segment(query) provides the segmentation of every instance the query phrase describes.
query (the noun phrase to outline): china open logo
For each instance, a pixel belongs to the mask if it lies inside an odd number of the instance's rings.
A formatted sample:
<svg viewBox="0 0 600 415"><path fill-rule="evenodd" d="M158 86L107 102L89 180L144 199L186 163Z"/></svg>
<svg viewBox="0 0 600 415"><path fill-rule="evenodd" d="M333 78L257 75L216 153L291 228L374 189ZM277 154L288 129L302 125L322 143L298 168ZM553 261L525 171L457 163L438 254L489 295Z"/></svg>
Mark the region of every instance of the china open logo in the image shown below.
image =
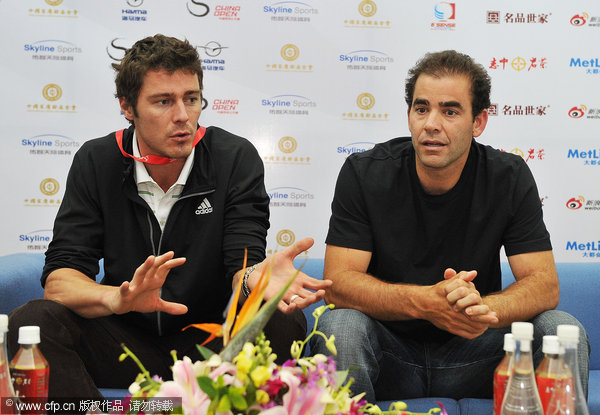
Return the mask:
<svg viewBox="0 0 600 415"><path fill-rule="evenodd" d="M583 117L587 109L588 108L584 105L580 105L579 107L576 106L570 109L568 113L569 117L577 119Z"/></svg>
<svg viewBox="0 0 600 415"><path fill-rule="evenodd" d="M585 12L580 15L576 15L571 18L570 21L571 25L576 26L581 26L585 25L589 17L588 13L585 13Z"/></svg>
<svg viewBox="0 0 600 415"><path fill-rule="evenodd" d="M62 96L62 89L56 84L47 84L43 89L42 94L45 99L49 101L55 101L59 100Z"/></svg>
<svg viewBox="0 0 600 415"><path fill-rule="evenodd" d="M368 110L372 108L375 104L375 99L373 95L369 93L362 93L357 97L356 102L357 106L363 110Z"/></svg>
<svg viewBox="0 0 600 415"><path fill-rule="evenodd" d="M40 191L44 194L48 196L51 196L55 194L59 191L59 185L58 181L52 178L45 178L40 184Z"/></svg>
<svg viewBox="0 0 600 415"><path fill-rule="evenodd" d="M300 52L298 47L292 44L285 44L281 49L281 54L282 58L288 61L292 61L296 60L299 56Z"/></svg>
<svg viewBox="0 0 600 415"><path fill-rule="evenodd" d="M375 3L371 0L365 0L361 1L358 7L359 12L362 16L366 17L370 17L374 15L377 11L377 7Z"/></svg>
<svg viewBox="0 0 600 415"><path fill-rule="evenodd" d="M295 241L295 237L294 233L290 230L285 229L280 231L279 231L276 236L276 240L279 245L282 246L287 247L292 245Z"/></svg>
<svg viewBox="0 0 600 415"><path fill-rule="evenodd" d="M60 5L63 1L64 0L45 0L46 3L51 6L56 6Z"/></svg>
<svg viewBox="0 0 600 415"><path fill-rule="evenodd" d="M567 208L574 210L578 209L582 207L585 200L582 195L577 198L572 198L568 200L566 204Z"/></svg>
<svg viewBox="0 0 600 415"><path fill-rule="evenodd" d="M297 142L293 137L287 136L282 138L281 138L278 143L278 148L284 153L289 153L287 154L294 152L297 148Z"/></svg>

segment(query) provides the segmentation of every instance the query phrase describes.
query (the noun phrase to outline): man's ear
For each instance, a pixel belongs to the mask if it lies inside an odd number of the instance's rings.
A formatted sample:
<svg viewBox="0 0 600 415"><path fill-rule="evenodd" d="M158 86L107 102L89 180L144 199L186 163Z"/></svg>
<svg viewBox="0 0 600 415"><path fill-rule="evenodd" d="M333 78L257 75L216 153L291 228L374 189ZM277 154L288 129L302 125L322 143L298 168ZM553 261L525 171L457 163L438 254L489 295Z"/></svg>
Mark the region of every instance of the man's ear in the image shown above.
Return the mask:
<svg viewBox="0 0 600 415"><path fill-rule="evenodd" d="M129 105L129 104L125 98L126 97L119 97L119 102L121 110L123 113L126 119L130 120L128 121L133 121L134 117L133 109L131 105Z"/></svg>
<svg viewBox="0 0 600 415"><path fill-rule="evenodd" d="M487 124L488 118L488 111L489 110L485 109L477 115L474 120L473 125L473 137L477 137L481 135L483 132Z"/></svg>

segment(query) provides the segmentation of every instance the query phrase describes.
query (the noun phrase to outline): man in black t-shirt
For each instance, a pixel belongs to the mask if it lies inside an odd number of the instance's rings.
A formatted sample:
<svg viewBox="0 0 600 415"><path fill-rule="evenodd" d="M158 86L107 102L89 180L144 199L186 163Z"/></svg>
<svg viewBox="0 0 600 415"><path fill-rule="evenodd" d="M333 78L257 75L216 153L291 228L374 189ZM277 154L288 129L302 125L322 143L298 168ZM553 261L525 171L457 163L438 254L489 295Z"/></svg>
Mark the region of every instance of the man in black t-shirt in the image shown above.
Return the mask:
<svg viewBox="0 0 600 415"><path fill-rule="evenodd" d="M555 334L557 324L576 324L580 326L580 371L584 388L587 392L589 345L584 329L572 316L554 309L559 301L559 285L549 236L543 221L541 203L533 177L522 158L477 143L474 139L482 134L487 123L491 81L484 68L466 55L451 51L428 54L410 70L406 85L409 127L412 138L397 138L375 146L372 150L349 156L341 170L335 190L325 257L324 277L334 282L326 294L326 302L336 304L336 309L320 318L319 327L326 335L335 334L340 370L355 366L353 392L365 392L368 401L439 396L456 398L492 396L492 374L503 355L503 337L513 321L531 321L536 329L533 347L535 364L543 357L541 347L543 334ZM501 292L500 254L503 245L516 282ZM315 336L310 350L326 353L324 341Z"/></svg>

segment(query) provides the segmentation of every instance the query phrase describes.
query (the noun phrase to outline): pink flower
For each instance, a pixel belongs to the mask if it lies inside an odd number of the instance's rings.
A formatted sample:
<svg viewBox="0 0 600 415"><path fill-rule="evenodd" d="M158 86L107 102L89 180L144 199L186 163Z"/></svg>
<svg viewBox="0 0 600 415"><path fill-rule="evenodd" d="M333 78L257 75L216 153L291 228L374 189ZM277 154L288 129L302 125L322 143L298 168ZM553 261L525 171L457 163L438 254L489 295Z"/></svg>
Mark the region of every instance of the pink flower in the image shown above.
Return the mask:
<svg viewBox="0 0 600 415"><path fill-rule="evenodd" d="M173 381L164 382L161 386L156 396L159 397L166 397L181 398L184 412L189 415L201 415L206 413L211 399L199 388L190 358L184 356L183 360L179 360L174 363L173 370Z"/></svg>
<svg viewBox="0 0 600 415"><path fill-rule="evenodd" d="M283 368L279 373L280 380L287 384L289 389L283 396L283 402L281 406L273 407L262 412L261 415L307 415L323 413L326 405L321 399L324 391L315 385L301 384L300 379L294 374L292 370L287 370Z"/></svg>

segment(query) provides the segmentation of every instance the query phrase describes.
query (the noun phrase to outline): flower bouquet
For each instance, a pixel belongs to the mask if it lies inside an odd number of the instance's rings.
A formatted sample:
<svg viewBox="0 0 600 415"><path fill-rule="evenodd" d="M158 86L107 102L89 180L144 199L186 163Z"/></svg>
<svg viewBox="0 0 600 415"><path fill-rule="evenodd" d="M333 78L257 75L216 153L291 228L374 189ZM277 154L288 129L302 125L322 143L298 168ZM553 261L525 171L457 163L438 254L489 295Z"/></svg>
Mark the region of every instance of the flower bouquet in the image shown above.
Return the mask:
<svg viewBox="0 0 600 415"><path fill-rule="evenodd" d="M304 346L313 335L323 336L330 351L336 354L333 335L329 338L316 329L319 317L334 305L318 307L313 313L316 321L311 332L304 341L294 341L291 350L292 359L281 365L274 364L276 357L262 331L268 320L299 271L290 280L276 296L260 307L269 278L270 270L261 275L258 284L244 304L236 320L235 313L241 283L237 285L226 320L222 325L210 324L198 324L192 326L212 333L207 342L218 336L223 337L224 349L218 355L201 345L197 346L204 360L193 362L187 356L179 360L173 351L173 380L164 381L151 375L133 353L125 346L120 359L133 358L142 371L131 386L132 400L139 398L180 398L181 406L176 413L191 414L303 415L334 414L416 414L405 411L406 405L402 402L394 402L386 412L363 399L364 394L352 396L350 389L353 380L348 375L348 371L337 371L333 358L318 354L310 357L302 357ZM443 407L431 409L428 414L447 414Z"/></svg>

